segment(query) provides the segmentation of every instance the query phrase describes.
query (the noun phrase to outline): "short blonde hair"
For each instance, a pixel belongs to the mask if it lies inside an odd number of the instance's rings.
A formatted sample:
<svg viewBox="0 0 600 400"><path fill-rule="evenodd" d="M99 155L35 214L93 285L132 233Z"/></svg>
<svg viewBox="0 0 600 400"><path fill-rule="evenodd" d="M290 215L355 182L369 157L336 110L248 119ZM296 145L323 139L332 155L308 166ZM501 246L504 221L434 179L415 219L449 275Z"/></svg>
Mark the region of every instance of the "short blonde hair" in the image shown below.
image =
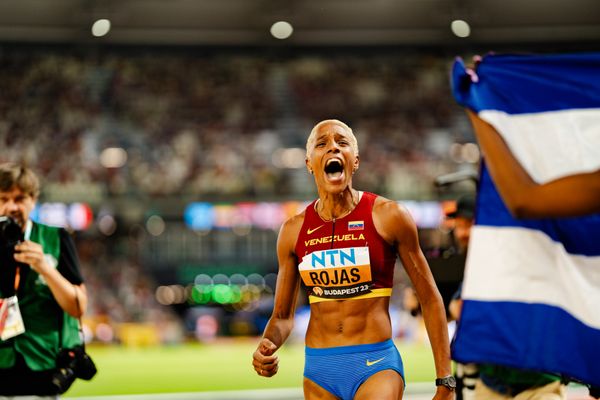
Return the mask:
<svg viewBox="0 0 600 400"><path fill-rule="evenodd" d="M336 119L328 119L318 122L313 128L307 140L306 147L306 157L308 158L310 150L316 139L317 132L323 125L330 124L335 124L340 126L344 128L349 134L350 144L353 149L356 156L359 154L358 143L356 138L352 130L348 125L341 121Z"/></svg>

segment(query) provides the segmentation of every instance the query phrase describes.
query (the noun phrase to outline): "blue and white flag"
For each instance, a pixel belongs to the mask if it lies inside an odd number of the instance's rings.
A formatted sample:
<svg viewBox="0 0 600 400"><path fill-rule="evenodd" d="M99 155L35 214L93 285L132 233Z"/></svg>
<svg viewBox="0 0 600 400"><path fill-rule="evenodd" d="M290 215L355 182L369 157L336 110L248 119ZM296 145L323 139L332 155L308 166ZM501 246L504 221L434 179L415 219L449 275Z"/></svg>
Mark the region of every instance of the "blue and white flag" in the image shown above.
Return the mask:
<svg viewBox="0 0 600 400"><path fill-rule="evenodd" d="M472 230L462 295L464 300L460 324L453 343L453 359L463 362L482 362L565 375L589 384L600 385L600 214L574 218L546 219L516 219L508 211L483 164L477 201L476 224ZM495 127L516 157L536 182L543 183L565 176L600 170L600 54L573 54L567 55L523 56L490 55L483 58L473 75L459 59L453 66L453 94L459 103L472 109L483 119Z"/></svg>

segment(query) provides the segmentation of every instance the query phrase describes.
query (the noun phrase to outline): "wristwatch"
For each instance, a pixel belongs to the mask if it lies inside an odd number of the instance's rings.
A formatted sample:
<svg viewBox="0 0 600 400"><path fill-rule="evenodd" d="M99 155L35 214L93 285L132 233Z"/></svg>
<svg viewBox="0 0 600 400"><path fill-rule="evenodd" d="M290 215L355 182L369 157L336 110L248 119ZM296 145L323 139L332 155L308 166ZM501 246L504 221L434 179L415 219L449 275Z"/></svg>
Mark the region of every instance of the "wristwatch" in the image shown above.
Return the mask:
<svg viewBox="0 0 600 400"><path fill-rule="evenodd" d="M438 386L444 386L453 391L456 389L456 381L454 377L455 376L450 375L442 378L437 378L435 381L435 385Z"/></svg>

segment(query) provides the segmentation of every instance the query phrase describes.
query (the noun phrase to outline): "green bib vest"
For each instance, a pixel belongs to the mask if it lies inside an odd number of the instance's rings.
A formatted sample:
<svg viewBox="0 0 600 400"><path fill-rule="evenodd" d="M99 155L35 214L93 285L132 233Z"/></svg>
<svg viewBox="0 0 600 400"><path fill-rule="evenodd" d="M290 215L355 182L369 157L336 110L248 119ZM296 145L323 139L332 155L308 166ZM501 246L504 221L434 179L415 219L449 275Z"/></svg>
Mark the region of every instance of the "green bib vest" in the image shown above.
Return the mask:
<svg viewBox="0 0 600 400"><path fill-rule="evenodd" d="M0 368L11 368L15 363L16 352L20 353L31 370L37 371L54 369L56 356L60 348L69 348L81 343L78 330L78 321L61 309L41 275L31 269L25 274L25 279L21 281L18 297L18 301L26 332L6 341L0 341ZM59 228L33 223L30 240L37 243L41 244L47 260L56 268L60 257L60 243ZM0 297L4 297L1 292Z"/></svg>

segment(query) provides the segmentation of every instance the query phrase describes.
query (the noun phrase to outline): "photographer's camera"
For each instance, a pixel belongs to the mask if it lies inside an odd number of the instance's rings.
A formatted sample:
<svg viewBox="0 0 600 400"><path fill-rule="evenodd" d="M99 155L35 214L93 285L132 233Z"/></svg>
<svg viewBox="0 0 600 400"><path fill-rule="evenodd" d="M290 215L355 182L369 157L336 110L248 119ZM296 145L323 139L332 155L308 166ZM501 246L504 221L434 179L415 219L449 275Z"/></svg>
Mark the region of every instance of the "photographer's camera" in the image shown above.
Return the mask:
<svg viewBox="0 0 600 400"><path fill-rule="evenodd" d="M0 216L0 246L7 247L13 247L24 240L24 235L21 227L16 221L16 220L9 216Z"/></svg>
<svg viewBox="0 0 600 400"><path fill-rule="evenodd" d="M66 392L73 383L76 378L86 380L90 380L96 374L97 370L95 365L91 358L86 354L83 346L75 346L77 347L66 349L61 349L57 357L56 364L56 370L52 377L52 383L60 394Z"/></svg>

